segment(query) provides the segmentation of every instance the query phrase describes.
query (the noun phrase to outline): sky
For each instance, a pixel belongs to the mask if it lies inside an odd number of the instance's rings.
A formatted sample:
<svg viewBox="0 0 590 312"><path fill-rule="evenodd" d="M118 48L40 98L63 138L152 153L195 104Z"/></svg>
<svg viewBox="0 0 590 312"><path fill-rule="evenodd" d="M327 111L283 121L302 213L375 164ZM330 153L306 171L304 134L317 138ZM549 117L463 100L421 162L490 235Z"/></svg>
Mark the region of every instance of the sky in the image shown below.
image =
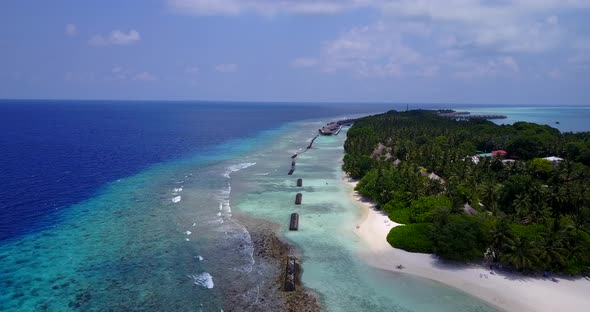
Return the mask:
<svg viewBox="0 0 590 312"><path fill-rule="evenodd" d="M60 1L3 0L0 5L0 99L112 99L135 100L205 100L315 102L380 102L501 104L590 105L590 0L235 0L144 0Z"/></svg>

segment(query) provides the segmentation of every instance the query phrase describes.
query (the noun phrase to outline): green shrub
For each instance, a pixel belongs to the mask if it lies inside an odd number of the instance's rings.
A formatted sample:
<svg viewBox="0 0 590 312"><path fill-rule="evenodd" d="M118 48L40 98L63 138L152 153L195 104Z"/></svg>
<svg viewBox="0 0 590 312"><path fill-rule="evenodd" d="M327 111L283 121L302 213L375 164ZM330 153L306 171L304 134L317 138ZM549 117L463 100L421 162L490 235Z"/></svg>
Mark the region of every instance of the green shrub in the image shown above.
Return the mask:
<svg viewBox="0 0 590 312"><path fill-rule="evenodd" d="M394 227L389 233L386 240L394 247L402 249L410 252L427 253L433 253L433 242L431 238L432 224L428 223L419 223L415 224L411 224Z"/></svg>
<svg viewBox="0 0 590 312"><path fill-rule="evenodd" d="M482 220L474 216L454 215L449 217L445 222L438 222L432 233L432 238L434 242L434 250L438 256L447 260L462 261L468 261L482 259L487 245L487 238L483 229Z"/></svg>
<svg viewBox="0 0 590 312"><path fill-rule="evenodd" d="M409 208L403 208L405 209L400 209L394 210L389 213L389 218L396 223L407 224L411 223L410 221L411 213L411 209Z"/></svg>
<svg viewBox="0 0 590 312"><path fill-rule="evenodd" d="M524 225L515 223L510 226L511 234L515 237L528 239L529 241L536 242L540 241L544 232L546 232L546 227L542 224L538 224Z"/></svg>

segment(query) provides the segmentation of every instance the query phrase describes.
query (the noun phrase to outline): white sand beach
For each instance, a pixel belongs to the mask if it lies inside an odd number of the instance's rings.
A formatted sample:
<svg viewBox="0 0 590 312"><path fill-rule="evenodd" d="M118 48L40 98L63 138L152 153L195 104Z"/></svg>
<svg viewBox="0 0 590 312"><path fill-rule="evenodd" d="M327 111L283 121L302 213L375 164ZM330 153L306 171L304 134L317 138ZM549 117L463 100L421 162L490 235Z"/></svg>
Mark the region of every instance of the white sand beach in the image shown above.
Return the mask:
<svg viewBox="0 0 590 312"><path fill-rule="evenodd" d="M382 269L410 274L433 280L454 287L481 299L507 311L590 311L590 281L583 278L574 279L563 277L557 277L559 283L543 278L535 278L522 275L502 272L495 272L491 274L489 269L481 265L459 265L449 264L438 260L433 255L407 252L393 247L386 241L386 237L392 227L401 225L391 221L383 212L375 210L373 203L362 199L354 189L357 182L345 181L351 188L351 195L363 212L363 217L358 223L354 231L366 244L361 256L372 266ZM400 264L405 267L401 270L396 267Z"/></svg>

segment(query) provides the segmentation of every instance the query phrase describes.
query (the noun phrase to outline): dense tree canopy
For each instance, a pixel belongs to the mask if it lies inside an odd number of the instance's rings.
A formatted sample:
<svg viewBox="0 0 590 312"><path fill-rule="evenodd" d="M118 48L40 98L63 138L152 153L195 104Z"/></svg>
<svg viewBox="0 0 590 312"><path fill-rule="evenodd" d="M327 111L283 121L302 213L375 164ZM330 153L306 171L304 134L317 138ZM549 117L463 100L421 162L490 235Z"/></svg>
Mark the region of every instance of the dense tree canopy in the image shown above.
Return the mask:
<svg viewBox="0 0 590 312"><path fill-rule="evenodd" d="M343 168L350 176L360 179L357 189L361 194L370 198L395 221L408 225L394 228L387 239L392 245L412 251L424 252L431 251L443 258L460 261L486 260L523 271L553 270L572 274L590 271L590 133L562 133L548 126L519 122L512 125L499 125L483 120L460 121L439 117L435 111L389 112L359 119L348 132ZM505 150L493 157L475 156L496 150ZM542 159L549 156L562 157L564 161L554 162Z"/></svg>

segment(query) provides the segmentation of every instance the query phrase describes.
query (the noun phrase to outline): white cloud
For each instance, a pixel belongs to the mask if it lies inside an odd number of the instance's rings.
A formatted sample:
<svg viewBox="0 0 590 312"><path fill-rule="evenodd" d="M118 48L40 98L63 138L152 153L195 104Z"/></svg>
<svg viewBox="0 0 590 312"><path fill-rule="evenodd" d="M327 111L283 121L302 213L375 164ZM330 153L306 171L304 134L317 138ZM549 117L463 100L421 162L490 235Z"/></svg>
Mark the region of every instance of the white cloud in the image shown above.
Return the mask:
<svg viewBox="0 0 590 312"><path fill-rule="evenodd" d="M77 35L78 34L78 30L76 25L72 24L67 24L65 27L65 34L68 36L72 37Z"/></svg>
<svg viewBox="0 0 590 312"><path fill-rule="evenodd" d="M334 14L358 8L366 7L370 5L374 2L379 3L384 1L358 0L298 0L294 1L286 0L168 0L169 7L176 12L184 14L201 15L237 15L247 13L252 13L267 16L281 14Z"/></svg>
<svg viewBox="0 0 590 312"><path fill-rule="evenodd" d="M176 12L184 14L201 15L228 15L251 14L267 15L288 14L335 14L360 9L365 9L369 8L383 12L395 13L403 16L426 17L438 20L454 20L486 22L481 18L496 17L504 17L510 15L522 15L527 13L550 12L565 9L578 9L590 7L590 2L586 0L503 0L499 1L479 0L448 0L444 1L436 0L167 0L168 6Z"/></svg>
<svg viewBox="0 0 590 312"><path fill-rule="evenodd" d="M394 31L381 22L373 25L353 29L340 35L338 38L324 43L317 59L307 58L295 59L294 64L300 67L317 65L323 71L329 73L341 71L351 72L354 76L369 77L377 77L400 76L406 71L408 66L418 64L424 61L423 55L402 41L403 34L408 34L419 37L428 34L428 29L411 24L401 25ZM435 74L429 63L430 74ZM425 72L425 68L421 70Z"/></svg>
<svg viewBox="0 0 590 312"><path fill-rule="evenodd" d="M451 77L462 79L468 79L492 77L511 77L516 75L520 70L519 66L513 58L509 56L498 57L479 61L469 60L455 60L449 63L449 68Z"/></svg>
<svg viewBox="0 0 590 312"><path fill-rule="evenodd" d="M144 81L155 81L158 79L154 74L144 71L136 74L133 78L133 80Z"/></svg>
<svg viewBox="0 0 590 312"><path fill-rule="evenodd" d="M150 72L146 71L140 71L127 68L122 66L116 65L111 68L109 72L104 75L104 79L110 81L143 81L148 82L155 81L159 80L157 76Z"/></svg>
<svg viewBox="0 0 590 312"><path fill-rule="evenodd" d="M550 70L547 74L550 78L557 80L561 79L562 77L562 72L558 69L552 69L554 70Z"/></svg>
<svg viewBox="0 0 590 312"><path fill-rule="evenodd" d="M360 27L355 27L323 43L316 55L298 58L291 62L292 67L313 67L325 72L347 71L357 76L378 77L391 77L407 75L426 77L445 75L457 77L483 77L503 75L513 76L523 70L519 65L519 61L536 55L553 57L557 54L570 54L572 64L583 59L584 52L575 51L570 43L586 36L583 31L573 31L572 26L580 21L572 21L568 14L579 14L590 10L590 0L366 0L167 0L168 6L176 13L192 15L256 15L267 16L282 15L340 14L357 10L371 11L376 20ZM539 69L536 73L543 73L547 69ZM467 68L474 72L468 75Z"/></svg>
<svg viewBox="0 0 590 312"><path fill-rule="evenodd" d="M196 75L200 73L200 68L197 66L187 66L184 70L185 73L189 75Z"/></svg>
<svg viewBox="0 0 590 312"><path fill-rule="evenodd" d="M291 64L292 66L297 67L313 67L318 64L318 60L314 58L299 57L301 58L296 58Z"/></svg>
<svg viewBox="0 0 590 312"><path fill-rule="evenodd" d="M237 64L219 64L214 67L215 71L222 73L229 73L234 72L238 70L238 68Z"/></svg>
<svg viewBox="0 0 590 312"><path fill-rule="evenodd" d="M94 35L88 42L89 45L94 46L105 46L118 45L122 46L127 45L131 45L137 43L142 39L138 31L132 29L127 33L123 31L119 30L115 30L111 32L108 36L100 35Z"/></svg>

